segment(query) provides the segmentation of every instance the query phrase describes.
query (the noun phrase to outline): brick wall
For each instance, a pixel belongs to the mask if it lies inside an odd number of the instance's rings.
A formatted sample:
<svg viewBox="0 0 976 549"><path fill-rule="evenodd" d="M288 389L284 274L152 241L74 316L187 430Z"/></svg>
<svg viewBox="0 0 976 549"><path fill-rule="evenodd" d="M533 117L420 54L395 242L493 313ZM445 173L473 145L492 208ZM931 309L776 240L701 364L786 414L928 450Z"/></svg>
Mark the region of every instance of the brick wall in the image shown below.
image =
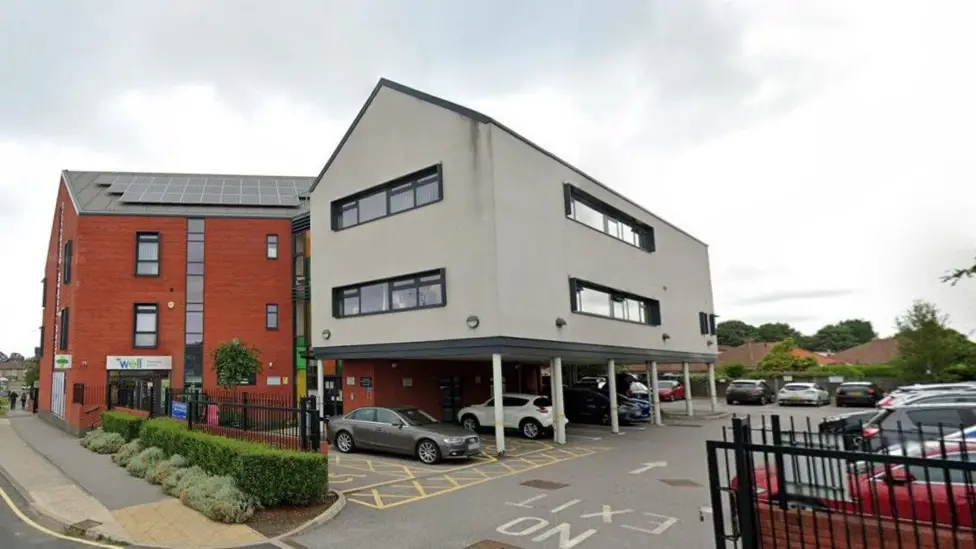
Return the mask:
<svg viewBox="0 0 976 549"><path fill-rule="evenodd" d="M944 547L955 547L971 549L976 547L976 539L972 530L959 530L923 523L898 522L891 520L872 518L862 519L855 515L831 514L791 509L786 511L761 505L758 509L760 548L765 549L786 549L798 547L815 547L823 549L874 549L884 547L897 547L901 549Z"/></svg>

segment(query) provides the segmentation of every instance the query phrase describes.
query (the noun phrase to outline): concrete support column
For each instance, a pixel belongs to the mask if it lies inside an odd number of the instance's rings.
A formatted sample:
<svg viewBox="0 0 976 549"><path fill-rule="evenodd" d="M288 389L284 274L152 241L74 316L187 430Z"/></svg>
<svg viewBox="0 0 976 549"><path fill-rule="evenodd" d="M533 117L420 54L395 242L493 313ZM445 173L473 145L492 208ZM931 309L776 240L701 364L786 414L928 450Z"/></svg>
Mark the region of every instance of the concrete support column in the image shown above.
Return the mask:
<svg viewBox="0 0 976 549"><path fill-rule="evenodd" d="M607 377L610 405L610 424L612 433L619 434L620 431L619 426L618 399L615 366L615 360L610 359L607 364Z"/></svg>
<svg viewBox="0 0 976 549"><path fill-rule="evenodd" d="M650 361L649 366L648 379L650 384L651 400L654 424L660 426L662 425L662 417L660 403L658 369L658 365L656 361Z"/></svg>
<svg viewBox="0 0 976 549"><path fill-rule="evenodd" d="M708 363L708 375L709 393L711 404L711 410L713 413L717 412L718 404L715 371L715 363Z"/></svg>
<svg viewBox="0 0 976 549"><path fill-rule="evenodd" d="M694 417L693 397L691 389L689 362L683 362L682 365L685 390L685 398L686 410L688 417Z"/></svg>
<svg viewBox="0 0 976 549"><path fill-rule="evenodd" d="M504 412L503 407L503 383L502 358L500 354L496 353L492 355L492 378L494 406L494 424L497 453L498 457L504 457L506 451L505 446Z"/></svg>
<svg viewBox="0 0 976 549"><path fill-rule="evenodd" d="M550 370L550 401L552 404L553 426L553 442L558 443L558 430L556 426L559 418L558 397L556 387L555 360L551 358L549 362Z"/></svg>
<svg viewBox="0 0 976 549"><path fill-rule="evenodd" d="M566 444L566 438L565 413L563 387L562 362L561 357L556 357L553 361L553 379L554 393L556 397L554 402L556 411L554 416L555 434L555 442L558 444Z"/></svg>
<svg viewBox="0 0 976 549"><path fill-rule="evenodd" d="M326 410L325 401L326 397L324 387L324 360L317 360L316 380L317 388L316 392L317 400L317 404L320 414L320 433L326 433L326 428L324 419ZM340 390L344 388L344 384L340 378Z"/></svg>

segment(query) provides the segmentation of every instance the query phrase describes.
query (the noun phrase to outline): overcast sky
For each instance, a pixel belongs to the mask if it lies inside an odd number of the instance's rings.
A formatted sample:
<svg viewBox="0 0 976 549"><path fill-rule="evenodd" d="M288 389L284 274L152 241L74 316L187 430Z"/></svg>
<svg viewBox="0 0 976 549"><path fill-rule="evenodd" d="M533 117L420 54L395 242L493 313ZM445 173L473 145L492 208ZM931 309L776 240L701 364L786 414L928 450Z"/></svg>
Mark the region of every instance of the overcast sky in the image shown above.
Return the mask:
<svg viewBox="0 0 976 549"><path fill-rule="evenodd" d="M869 318L883 335L892 333L894 317L916 298L934 301L964 333L976 329L976 281L950 288L937 280L947 268L965 264L976 252L976 136L976 78L972 70L974 3L943 1L595 1L583 0L462 2L450 1L133 1L5 0L0 9L0 351L31 354L39 338L41 282L60 170L128 170L316 175L377 80L384 76L487 113L709 244L718 314L751 322L788 321L807 333L844 318Z"/></svg>

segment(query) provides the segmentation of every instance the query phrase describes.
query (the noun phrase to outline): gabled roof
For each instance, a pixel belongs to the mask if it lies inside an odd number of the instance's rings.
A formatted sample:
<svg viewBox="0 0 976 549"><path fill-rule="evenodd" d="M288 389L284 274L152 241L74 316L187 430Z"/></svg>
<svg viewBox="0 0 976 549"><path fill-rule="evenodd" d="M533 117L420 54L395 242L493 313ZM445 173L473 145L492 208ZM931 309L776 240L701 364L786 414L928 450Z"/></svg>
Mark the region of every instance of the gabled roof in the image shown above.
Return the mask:
<svg viewBox="0 0 976 549"><path fill-rule="evenodd" d="M855 347L837 353L832 357L838 362L844 364L885 364L890 362L897 356L898 350L897 339L893 338L888 338L876 339Z"/></svg>
<svg viewBox="0 0 976 549"><path fill-rule="evenodd" d="M602 187L609 192L688 237L703 245L708 246L704 242L676 226L670 223L582 171L489 116L469 108L387 79L382 77L372 91L312 185L309 193L313 192L351 135L381 89L387 88L448 110L476 121L480 123L493 125L501 129L543 155L547 156L591 182Z"/></svg>
<svg viewBox="0 0 976 549"><path fill-rule="evenodd" d="M64 170L61 177L77 212L81 214L164 216L184 216L278 218L289 219L308 210L307 196L299 200L297 206L273 206L226 204L178 204L126 202L121 199L122 195L107 182L121 179L134 180L138 178L146 180L172 179L183 180L194 178L208 180L218 179L233 181L256 180L286 184L293 187L308 188L314 179L310 177L202 174L137 172L91 171L74 171Z"/></svg>
<svg viewBox="0 0 976 549"><path fill-rule="evenodd" d="M720 367L728 364L738 362L750 367L755 367L770 351L777 343L749 341L738 347L732 347L720 352L718 356L718 363ZM838 362L834 356L824 356L820 354L800 349L795 349L790 353L797 358L812 358L822 365L835 364Z"/></svg>

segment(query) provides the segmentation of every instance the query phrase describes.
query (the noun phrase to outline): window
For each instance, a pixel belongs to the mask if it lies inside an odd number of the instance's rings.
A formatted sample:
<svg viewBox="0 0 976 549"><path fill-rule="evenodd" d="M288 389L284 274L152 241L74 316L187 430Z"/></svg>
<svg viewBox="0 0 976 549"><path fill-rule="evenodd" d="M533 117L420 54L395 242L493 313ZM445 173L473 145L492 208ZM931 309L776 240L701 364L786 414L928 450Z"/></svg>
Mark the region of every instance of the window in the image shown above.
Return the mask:
<svg viewBox="0 0 976 549"><path fill-rule="evenodd" d="M332 222L333 230L341 230L370 221L414 209L440 201L443 187L441 165L436 165L407 175L336 201L332 202Z"/></svg>
<svg viewBox="0 0 976 549"><path fill-rule="evenodd" d="M619 291L577 279L570 279L571 303L573 312L598 316L631 322L656 326L661 325L661 314L659 301Z"/></svg>
<svg viewBox="0 0 976 549"><path fill-rule="evenodd" d="M713 314L709 314L709 331L710 335L717 335L717 315Z"/></svg>
<svg viewBox="0 0 976 549"><path fill-rule="evenodd" d="M270 234L266 236L266 259L278 259L278 235Z"/></svg>
<svg viewBox="0 0 976 549"><path fill-rule="evenodd" d="M40 328L40 345L37 350L37 357L43 357L44 349L46 345L45 336L45 329L43 325Z"/></svg>
<svg viewBox="0 0 976 549"><path fill-rule="evenodd" d="M421 309L444 306L446 302L445 285L445 270L441 269L389 279L333 289L334 316L338 318L363 315Z"/></svg>
<svg viewBox="0 0 976 549"><path fill-rule="evenodd" d="M133 348L156 348L158 343L158 304L136 304L134 307L134 321Z"/></svg>
<svg viewBox="0 0 976 549"><path fill-rule="evenodd" d="M59 321L60 323L58 337L58 349L63 351L68 349L69 341L68 335L70 322L69 308L64 308L61 312Z"/></svg>
<svg viewBox="0 0 976 549"><path fill-rule="evenodd" d="M136 276L158 276L160 273L160 238L158 233L137 233L136 238Z"/></svg>
<svg viewBox="0 0 976 549"><path fill-rule="evenodd" d="M376 420L376 408L362 408L351 413L345 418L357 421L369 421L371 422Z"/></svg>
<svg viewBox="0 0 976 549"><path fill-rule="evenodd" d="M266 304L266 329L271 330L278 330L278 304Z"/></svg>
<svg viewBox="0 0 976 549"><path fill-rule="evenodd" d="M700 333L704 335L709 335L709 318L707 313L703 312L699 312L699 321Z"/></svg>
<svg viewBox="0 0 976 549"><path fill-rule="evenodd" d="M46 277L42 279L42 308L46 308L47 285L47 281Z"/></svg>
<svg viewBox="0 0 976 549"><path fill-rule="evenodd" d="M72 254L73 244L71 240L68 240L64 245L62 282L65 284L69 284L71 280L72 270Z"/></svg>
<svg viewBox="0 0 976 549"><path fill-rule="evenodd" d="M548 408L552 407L552 401L547 397L539 397L534 400L534 405L538 408Z"/></svg>
<svg viewBox="0 0 976 549"><path fill-rule="evenodd" d="M380 423L389 424L393 424L400 421L396 414L390 410L382 408L376 409L376 414L375 421Z"/></svg>
<svg viewBox="0 0 976 549"><path fill-rule="evenodd" d="M946 409L935 409L910 411L906 413L914 424L929 427L943 427L947 429L961 429L966 427L966 419L960 415L962 411L950 408Z"/></svg>
<svg viewBox="0 0 976 549"><path fill-rule="evenodd" d="M567 183L564 187L565 214L569 218L650 253L655 251L654 228L645 224Z"/></svg>
<svg viewBox="0 0 976 549"><path fill-rule="evenodd" d="M503 407L521 407L526 405L529 401L526 399L518 397L503 397Z"/></svg>

